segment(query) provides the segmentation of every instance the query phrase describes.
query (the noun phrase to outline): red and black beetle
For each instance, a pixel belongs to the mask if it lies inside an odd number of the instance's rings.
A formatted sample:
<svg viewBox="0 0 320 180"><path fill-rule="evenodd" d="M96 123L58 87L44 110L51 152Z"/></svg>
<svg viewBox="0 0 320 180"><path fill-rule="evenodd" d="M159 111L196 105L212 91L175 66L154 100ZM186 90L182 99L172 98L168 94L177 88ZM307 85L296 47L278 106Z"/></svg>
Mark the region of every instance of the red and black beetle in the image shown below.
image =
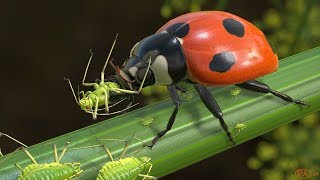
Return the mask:
<svg viewBox="0 0 320 180"><path fill-rule="evenodd" d="M121 94L136 94L144 87L158 84L167 86L174 104L175 108L168 122L166 129L160 132L152 141L151 147L172 128L180 103L177 91L177 84L183 81L192 84L198 93L201 99L210 112L219 120L221 126L226 133L231 142L235 143L226 123L225 123L221 109L206 86L218 86L235 84L241 88L262 93L270 93L286 101L306 106L308 105L300 100L296 100L287 95L274 90L267 85L255 80L257 78L276 71L278 67L278 57L273 47L264 34L259 29L249 22L237 16L226 12L214 11L205 11L201 12L194 12L180 16L170 21L163 26L154 34L145 38L137 43L132 49L130 53L130 57L123 67L119 69L117 75L112 76L117 84L122 88ZM110 98L114 98L119 95L115 93Z"/></svg>

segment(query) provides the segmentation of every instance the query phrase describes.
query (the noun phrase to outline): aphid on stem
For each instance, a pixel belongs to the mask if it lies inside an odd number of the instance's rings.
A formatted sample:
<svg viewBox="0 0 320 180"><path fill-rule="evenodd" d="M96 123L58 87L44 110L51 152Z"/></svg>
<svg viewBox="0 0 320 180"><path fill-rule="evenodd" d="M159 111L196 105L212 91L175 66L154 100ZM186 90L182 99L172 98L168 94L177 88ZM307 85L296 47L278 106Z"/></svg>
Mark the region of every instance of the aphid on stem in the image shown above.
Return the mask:
<svg viewBox="0 0 320 180"><path fill-rule="evenodd" d="M122 142L125 144L120 156L118 160L115 160L110 151L106 145L96 145L77 148L72 149L72 150L77 149L89 148L102 147L110 159L111 160L106 163L105 163L99 171L98 176L97 174L96 180L112 180L116 179L123 180L132 180L142 176L143 180L147 179L157 179L156 177L148 175L150 174L152 168L151 159L150 157L137 157L133 156L124 158L128 148L128 142L127 140L115 139L102 139L100 140L107 141L117 141ZM142 149L146 147L147 146L142 146L141 148L137 150L134 154L135 155L141 151ZM141 174L145 172L147 173L145 174ZM133 136L136 140L137 138Z"/></svg>
<svg viewBox="0 0 320 180"><path fill-rule="evenodd" d="M234 126L234 130L236 130L236 134L232 136L235 137L242 131L246 128L246 124L241 123L237 123L235 127Z"/></svg>
<svg viewBox="0 0 320 180"><path fill-rule="evenodd" d="M234 102L236 101L239 95L242 95L242 90L238 87L235 88L230 91L230 95L235 97Z"/></svg>
<svg viewBox="0 0 320 180"><path fill-rule="evenodd" d="M59 157L58 158L57 148L55 144L53 144L53 149L55 162L50 163L38 164L37 162L27 150L26 148L22 147L22 151L26 154L33 163L24 168L20 167L18 164L14 164L21 170L22 174L17 178L20 180L38 179L53 180L61 180L70 179L76 176L78 176L83 172L80 168L80 163L78 162L64 163L60 163L60 162L66 151L69 143L70 142L66 143Z"/></svg>
<svg viewBox="0 0 320 180"><path fill-rule="evenodd" d="M102 70L101 73L101 79L99 83L93 82L95 83L89 83L85 82L85 80L89 66L93 56L93 54L90 49L91 56L89 60L83 77L82 84L84 86L93 87L95 91L88 91L86 92L82 91L76 95L69 78L65 78L69 84L76 102L81 108L83 110L87 113L92 113L93 119L97 119L97 115L108 115L115 114L123 112L136 105L132 105L133 98L132 94L139 94L142 88L147 75L145 72L142 80L141 85L138 90L133 90L132 87L128 87L128 85L119 75L115 75L108 78L108 80L112 80L116 82L108 82L110 81L105 82L105 70L116 42L118 34L117 34ZM125 100L128 99L130 103L128 105L125 109L118 111L109 113L109 110L111 107ZM151 61L151 57L148 62L147 72L149 71ZM105 107L103 109L99 109L100 105ZM105 113L100 113L100 111L105 111ZM80 99L80 93L83 96ZM115 66L111 63L114 68Z"/></svg>
<svg viewBox="0 0 320 180"><path fill-rule="evenodd" d="M154 122L154 118L149 116L148 117L140 118L136 118L134 119L140 120L140 124L144 126L149 126Z"/></svg>

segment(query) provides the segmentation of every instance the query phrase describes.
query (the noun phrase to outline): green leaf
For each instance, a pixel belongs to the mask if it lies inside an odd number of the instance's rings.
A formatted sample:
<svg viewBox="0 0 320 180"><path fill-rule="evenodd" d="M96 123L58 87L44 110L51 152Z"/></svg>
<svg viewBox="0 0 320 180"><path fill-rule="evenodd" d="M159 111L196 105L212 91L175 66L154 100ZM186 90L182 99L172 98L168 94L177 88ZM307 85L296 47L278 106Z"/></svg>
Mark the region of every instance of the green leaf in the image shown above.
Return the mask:
<svg viewBox="0 0 320 180"><path fill-rule="evenodd" d="M269 85L274 89L310 103L310 108L302 107L292 103L288 103L274 96L245 91L236 98L229 93L235 86L210 88L224 113L224 117L230 129L235 136L237 144L250 140L282 125L307 115L320 109L320 47L313 49L287 58L280 61L280 68L277 72L261 78L259 80ZM159 140L152 150L146 148L135 156L147 156L152 158L153 169L150 174L159 177L166 175L232 147L226 135L222 130L217 119L207 110L197 95L193 92L194 96L189 100L182 100L180 108L173 128L169 133ZM127 157L131 155L143 144L131 138L133 134L149 144L157 133L165 128L174 107L171 100L167 100L97 123L93 125L32 146L27 148L39 163L54 161L51 143L56 143L60 150L65 142L70 141L70 148L99 144L97 139L106 138L114 138L130 140ZM102 165L109 160L102 148L88 148L77 150L68 150L61 162L82 162L81 168L85 171L78 179L94 179ZM16 179L20 172L14 165L16 163L25 168L31 162L22 151L17 151L0 159L0 179ZM118 158L123 147L123 142L105 142L115 158ZM148 126L141 125L141 118L152 117L154 121ZM244 124L246 128L239 130L233 128L238 124Z"/></svg>

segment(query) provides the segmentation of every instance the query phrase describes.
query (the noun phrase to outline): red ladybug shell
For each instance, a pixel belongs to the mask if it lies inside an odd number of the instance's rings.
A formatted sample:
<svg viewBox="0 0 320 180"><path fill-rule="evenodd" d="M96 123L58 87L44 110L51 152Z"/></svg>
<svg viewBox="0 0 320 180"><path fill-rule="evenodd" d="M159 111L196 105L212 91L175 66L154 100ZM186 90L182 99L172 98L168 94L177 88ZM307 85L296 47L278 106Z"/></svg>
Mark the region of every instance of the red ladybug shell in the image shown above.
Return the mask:
<svg viewBox="0 0 320 180"><path fill-rule="evenodd" d="M159 33L172 29L176 32L181 31L181 35L179 39L182 45L187 62L188 72L189 79L200 84L209 85L223 85L236 84L257 78L276 71L278 67L278 58L271 45L264 34L259 29L249 22L239 17L226 12L214 11L203 11L201 12L194 12L180 16L172 20L167 23L156 32Z"/></svg>

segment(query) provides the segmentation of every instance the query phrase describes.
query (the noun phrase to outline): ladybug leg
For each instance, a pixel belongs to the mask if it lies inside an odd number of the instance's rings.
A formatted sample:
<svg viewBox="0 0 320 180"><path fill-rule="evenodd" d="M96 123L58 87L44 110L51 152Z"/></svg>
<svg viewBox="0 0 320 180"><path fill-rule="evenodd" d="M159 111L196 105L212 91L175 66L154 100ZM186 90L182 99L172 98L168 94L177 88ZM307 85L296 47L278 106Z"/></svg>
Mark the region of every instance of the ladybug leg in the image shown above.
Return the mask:
<svg viewBox="0 0 320 180"><path fill-rule="evenodd" d="M167 87L170 93L171 97L172 100L175 105L175 108L171 115L171 116L167 124L167 125L166 129L162 131L153 139L152 144L148 146L148 147L152 148L156 143L159 139L160 138L163 136L171 129L176 117L180 103L180 102L176 87L175 85L171 85Z"/></svg>
<svg viewBox="0 0 320 180"><path fill-rule="evenodd" d="M188 90L185 88L181 86L175 85L176 89L180 91L182 93L186 93Z"/></svg>
<svg viewBox="0 0 320 180"><path fill-rule="evenodd" d="M305 106L309 106L307 103L301 100L296 100L289 96L283 93L276 91L272 89L267 85L263 83L259 82L255 80L249 80L251 81L247 81L241 84L236 84L241 88L242 88L253 91L263 93L271 93L276 96L279 97L285 101L289 102L293 102L293 103Z"/></svg>
<svg viewBox="0 0 320 180"><path fill-rule="evenodd" d="M226 132L229 139L234 145L235 143L229 130L228 131L228 127L223 118L223 114L218 104L211 94L211 93L205 86L198 84L194 84L194 86L200 97L203 102L208 109L215 117L219 119L220 124L224 131Z"/></svg>

